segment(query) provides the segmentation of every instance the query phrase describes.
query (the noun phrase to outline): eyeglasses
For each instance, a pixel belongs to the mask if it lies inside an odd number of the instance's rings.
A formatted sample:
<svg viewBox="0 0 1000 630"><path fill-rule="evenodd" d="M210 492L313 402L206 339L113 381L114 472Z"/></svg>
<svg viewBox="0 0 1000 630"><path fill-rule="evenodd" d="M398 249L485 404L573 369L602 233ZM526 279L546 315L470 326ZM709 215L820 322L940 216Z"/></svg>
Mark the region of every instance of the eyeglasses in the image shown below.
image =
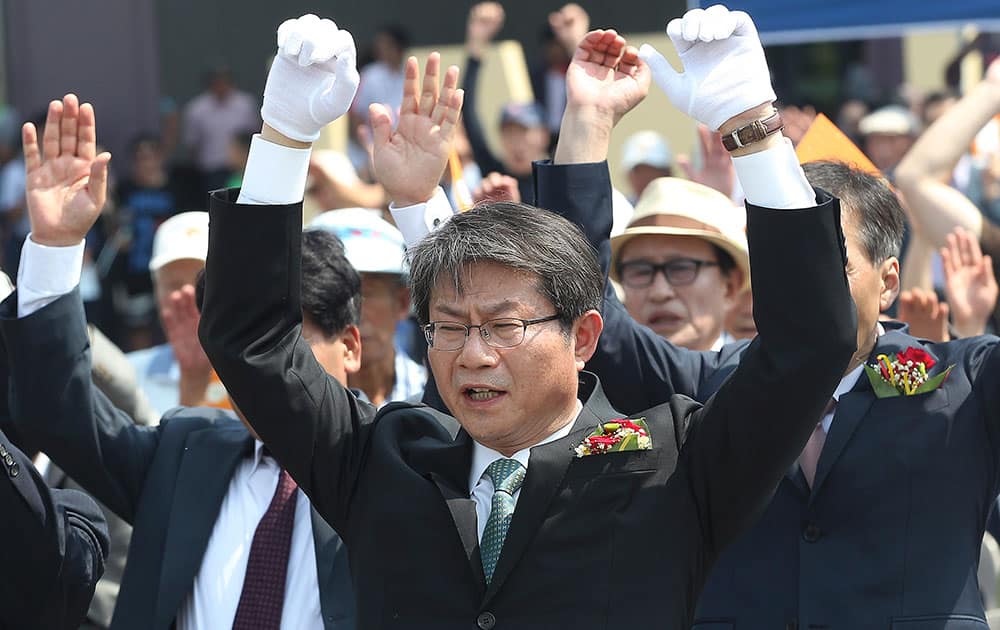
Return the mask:
<svg viewBox="0 0 1000 630"><path fill-rule="evenodd" d="M490 320L478 325L468 325L457 322L443 321L430 322L422 328L429 347L441 351L456 351L463 348L472 329L478 329L481 337L487 345L496 348L509 348L517 346L522 343L528 326L559 319L560 315L556 314L546 317L533 319L501 318Z"/></svg>
<svg viewBox="0 0 1000 630"><path fill-rule="evenodd" d="M657 273L662 273L669 284L673 286L683 286L692 284L696 279L702 267L718 266L718 262L687 258L679 258L660 264L656 264L644 261L626 262L619 264L618 271L619 278L624 285L633 288L644 288L650 286L654 281Z"/></svg>

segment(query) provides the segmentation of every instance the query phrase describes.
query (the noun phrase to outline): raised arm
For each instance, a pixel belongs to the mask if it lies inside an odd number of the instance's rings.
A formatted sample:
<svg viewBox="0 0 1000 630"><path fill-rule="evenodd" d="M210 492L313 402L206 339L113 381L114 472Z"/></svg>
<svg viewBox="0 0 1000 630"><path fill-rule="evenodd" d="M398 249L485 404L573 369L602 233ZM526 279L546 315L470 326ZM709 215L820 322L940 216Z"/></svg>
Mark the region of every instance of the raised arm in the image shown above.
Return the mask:
<svg viewBox="0 0 1000 630"><path fill-rule="evenodd" d="M618 121L641 101L649 91L650 67L638 58L636 49L628 46L623 38L613 31L596 30L582 40L567 73L568 100L554 161L535 164L536 201L539 206L556 212L579 225L598 254L599 261L606 276L611 266L610 234L612 225L611 185L607 159L611 131ZM614 408L630 413L661 404L677 392L703 401L716 388L733 368L745 343L726 348L723 352L696 352L677 347L632 319L618 299L613 287L607 283L603 313L605 325L596 353L587 364L587 369L599 374Z"/></svg>
<svg viewBox="0 0 1000 630"><path fill-rule="evenodd" d="M856 323L845 271L846 258L838 202L825 196L818 199L806 180L789 141L778 132L733 151L735 168L749 200L748 233L753 281L754 312L759 334L728 381L679 431L687 431L678 466L688 474L692 495L698 505L706 552L710 559L763 509L783 475L799 455L855 351ZM752 21L747 14L716 6L704 11L697 10L671 22L666 29L684 64L684 74L677 74L659 54L645 46L640 54L652 65L654 77L673 103L724 136L771 114L774 97L765 57Z"/></svg>
<svg viewBox="0 0 1000 630"><path fill-rule="evenodd" d="M132 418L116 409L91 381L90 345L82 303L76 290L82 269L84 237L100 213L105 199L109 154L96 155L96 126L93 107L71 94L50 104L40 151L36 128L29 123L22 129L26 171L26 198L32 230L22 252L17 291L0 306L0 323L10 364L11 412L15 426L81 484L124 519L131 521L156 444L156 430L135 426Z"/></svg>
<svg viewBox="0 0 1000 630"><path fill-rule="evenodd" d="M353 38L330 21L307 16L284 23L278 31L278 53L265 87L262 134L254 139L239 199L232 190L214 195L211 201L211 224L204 304L199 332L202 344L235 403L322 514L346 538L350 538L349 511L353 490L361 473L376 410L358 400L324 372L301 337L300 273L301 207L310 148L321 127L347 112L358 82ZM375 147L375 167L401 176L387 190L398 203L423 203L431 197L443 169L461 106L457 69L449 70L443 91L438 87L440 59L432 54L422 91L415 58L407 60L403 103L397 129L393 132L388 111L377 105L370 109ZM432 183L425 187L420 175L436 168ZM444 152L439 167L427 154L437 156Z"/></svg>
<svg viewBox="0 0 1000 630"><path fill-rule="evenodd" d="M482 2L473 6L470 10L467 22L466 39L466 65L464 75L463 89L466 95L466 111L464 124L474 159L484 173L503 172L503 165L489 147L484 129L477 110L478 105L477 90L483 54L504 24L505 16L502 6L496 2Z"/></svg>
<svg viewBox="0 0 1000 630"><path fill-rule="evenodd" d="M990 66L984 79L924 132L899 164L895 173L896 182L906 201L904 206L917 231L936 248L947 247L946 236L957 226L971 232L977 239L983 236L983 217L979 209L962 193L950 185L952 172L961 156L967 151L975 136L991 118L1000 112L1000 62L994 61Z"/></svg>

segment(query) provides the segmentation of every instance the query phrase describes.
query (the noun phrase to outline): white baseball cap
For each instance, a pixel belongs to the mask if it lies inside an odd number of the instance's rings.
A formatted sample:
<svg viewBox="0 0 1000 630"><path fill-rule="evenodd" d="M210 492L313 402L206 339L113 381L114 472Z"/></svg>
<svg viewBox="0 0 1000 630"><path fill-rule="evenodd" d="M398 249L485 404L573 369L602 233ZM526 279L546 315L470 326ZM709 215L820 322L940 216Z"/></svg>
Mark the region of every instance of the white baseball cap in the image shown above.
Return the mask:
<svg viewBox="0 0 1000 630"><path fill-rule="evenodd" d="M622 171L627 173L637 166L643 164L649 165L658 168L667 168L671 166L673 157L668 143L659 133L649 130L638 132L628 137L624 143L621 164Z"/></svg>
<svg viewBox="0 0 1000 630"><path fill-rule="evenodd" d="M878 109L862 118L859 123L859 132L863 135L878 134L914 136L918 133L920 124L915 115L907 108L895 104Z"/></svg>
<svg viewBox="0 0 1000 630"><path fill-rule="evenodd" d="M406 275L405 256L405 241L400 231L393 225L381 218L379 210L363 208L346 208L326 211L316 216L308 225L306 229L321 229L336 235L343 243L347 259L358 272L378 273Z"/></svg>
<svg viewBox="0 0 1000 630"><path fill-rule="evenodd" d="M199 211L189 211L172 216L161 224L155 234L149 268L150 272L155 272L166 264L183 259L195 259L203 262L207 260L209 216L207 212Z"/></svg>

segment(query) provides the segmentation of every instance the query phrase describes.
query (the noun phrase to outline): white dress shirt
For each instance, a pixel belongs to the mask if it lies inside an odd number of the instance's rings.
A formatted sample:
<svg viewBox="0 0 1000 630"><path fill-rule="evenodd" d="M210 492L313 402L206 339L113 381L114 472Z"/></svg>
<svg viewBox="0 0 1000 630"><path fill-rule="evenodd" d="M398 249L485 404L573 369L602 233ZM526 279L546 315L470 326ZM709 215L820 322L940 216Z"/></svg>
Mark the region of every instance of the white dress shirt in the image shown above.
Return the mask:
<svg viewBox="0 0 1000 630"><path fill-rule="evenodd" d="M839 398L844 394L852 390L862 373L865 364L861 364L845 375L831 396L834 400L839 402ZM834 408L824 416L821 422L825 433L829 433L832 424L836 409Z"/></svg>
<svg viewBox="0 0 1000 630"><path fill-rule="evenodd" d="M862 363L844 376L831 396L834 400L839 402L839 398L844 394L852 390L862 375L864 368L864 363ZM821 422L825 433L829 433L835 414L835 409L828 413L824 416ZM885 330L881 323L877 323L877 336L881 336L885 334Z"/></svg>
<svg viewBox="0 0 1000 630"><path fill-rule="evenodd" d="M478 539L481 541L491 508L494 489L493 481L485 472L491 463L497 460L507 458L504 455L474 441L472 461L469 478L470 496L476 503ZM533 446L515 452L510 458L515 459L523 465L527 471L529 464L531 448L560 439L570 433L582 408L582 404L577 400L577 410L573 421ZM513 495L515 506L519 497L520 488Z"/></svg>
<svg viewBox="0 0 1000 630"><path fill-rule="evenodd" d="M177 630L206 630L231 627L239 603L250 550L257 525L267 509L277 486L280 469L274 458L263 456L263 443L255 441L254 454L237 465L222 503L191 591L181 604L177 617ZM323 628L310 504L304 493L296 490L296 509L285 586L285 600L282 613L281 628L288 630Z"/></svg>

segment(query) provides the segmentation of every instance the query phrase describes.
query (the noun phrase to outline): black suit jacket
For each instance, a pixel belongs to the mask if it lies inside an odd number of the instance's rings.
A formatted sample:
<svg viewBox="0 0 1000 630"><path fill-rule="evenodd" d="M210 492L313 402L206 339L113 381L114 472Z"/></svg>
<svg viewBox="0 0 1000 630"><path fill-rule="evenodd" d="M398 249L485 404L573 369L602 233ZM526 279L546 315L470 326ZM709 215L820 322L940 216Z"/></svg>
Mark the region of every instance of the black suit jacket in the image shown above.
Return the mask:
<svg viewBox="0 0 1000 630"><path fill-rule="evenodd" d="M50 489L32 464L31 459L20 450L4 431L0 430L0 541L0 564L11 569L11 574L0 582L0 629L11 630L76 628L84 619L96 586L104 571L109 548L108 529L102 512L91 498L74 490ZM0 361L0 427L12 428L8 395L8 369L5 361ZM0 356L4 346L0 341Z"/></svg>
<svg viewBox="0 0 1000 630"><path fill-rule="evenodd" d="M108 551L107 528L101 511L89 497L77 491L49 489L29 458L16 448L4 433L0 432L0 508L0 520L0 562L12 572L0 584L0 628L7 630L50 630L76 628L84 619L96 585L104 570L104 561Z"/></svg>
<svg viewBox="0 0 1000 630"><path fill-rule="evenodd" d="M575 459L573 449L598 422L621 417L608 402L595 376L581 374L579 396L584 408L568 437L533 448L528 471L492 583L486 587L480 566L474 502L469 498L470 437L463 431L452 440L433 409L405 404L392 404L377 413L325 374L300 336L299 285L301 206L237 206L235 190L213 194L205 300L200 330L202 343L223 381L260 436L348 544L362 628L455 628L652 627L679 628L689 624L704 577L721 549L754 518L804 444L854 349L853 312L844 272L844 256L837 204L793 212L756 211L751 215L750 240L755 253L760 337L746 352L741 366L704 408L684 397L645 411L654 449ZM818 319L829 333L814 344L801 344L800 332ZM796 313L785 304L789 282L807 308ZM801 256L810 265L787 265L789 257Z"/></svg>
<svg viewBox="0 0 1000 630"><path fill-rule="evenodd" d="M165 415L157 427L137 426L92 384L89 346L82 303L76 290L27 317L16 318L16 293L0 306L0 328L7 344L12 376L12 406L17 426L74 480L134 527L112 628L131 629L169 629L185 596L189 593L235 467L249 453L254 441L244 426L226 411L203 408L178 408ZM336 533L313 511L312 517L323 620L328 630L354 628L354 603L350 585L346 551Z"/></svg>
<svg viewBox="0 0 1000 630"><path fill-rule="evenodd" d="M879 339L870 360L914 347L925 349L937 362L931 374L955 365L946 382L937 391L909 397L877 398L865 374L840 400L820 458L811 492L798 466L790 468L760 521L741 536L720 558L700 599L695 627L699 630L769 629L797 624L799 628L987 630L976 574L985 523L1000 490L1000 342L992 335L936 344L910 337L901 326L888 324L889 330Z"/></svg>
<svg viewBox="0 0 1000 630"><path fill-rule="evenodd" d="M914 397L877 399L865 375L840 400L817 469L814 486L811 491L797 465L790 466L762 517L721 555L703 591L696 615L695 630L771 630L779 628L986 630L977 581L977 569L984 525L1000 488L1000 360L997 338L989 336L937 345L911 337L899 324L886 323L887 333L880 338L868 361L915 346L926 350L939 362L932 374L954 364L952 375L939 390ZM588 366L603 377L627 387L631 405L650 406L663 402L665 390L692 391L708 397L745 344L728 345L720 354L683 351L631 320L611 291L605 306L606 327L597 353ZM557 166L536 164L536 187L540 202L579 224L600 255L606 271L610 260L611 201L607 170L604 165ZM819 340L826 331L819 324L802 339Z"/></svg>

